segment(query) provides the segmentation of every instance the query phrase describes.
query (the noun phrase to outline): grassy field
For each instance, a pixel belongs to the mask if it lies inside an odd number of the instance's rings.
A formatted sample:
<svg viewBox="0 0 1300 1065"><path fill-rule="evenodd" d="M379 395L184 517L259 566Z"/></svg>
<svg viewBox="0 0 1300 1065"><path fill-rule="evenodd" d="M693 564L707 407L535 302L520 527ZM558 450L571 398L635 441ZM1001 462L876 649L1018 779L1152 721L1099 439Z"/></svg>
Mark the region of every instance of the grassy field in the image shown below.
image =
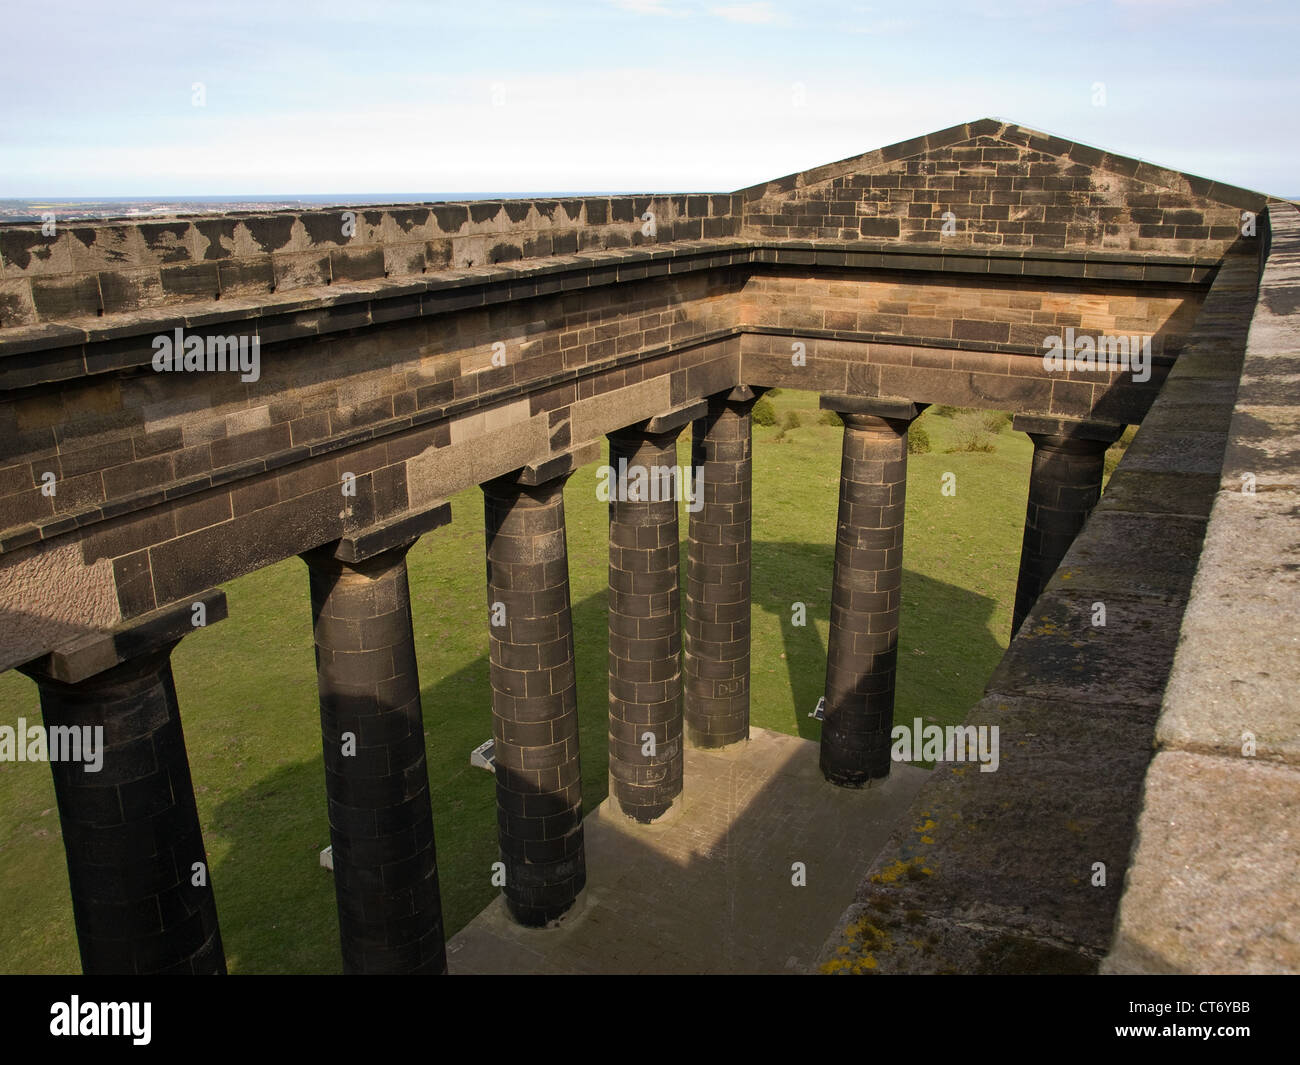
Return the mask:
<svg viewBox="0 0 1300 1065"><path fill-rule="evenodd" d="M173 667L227 956L232 973L332 973L341 970L332 882L317 860L328 838L306 567L292 559L226 584L230 618L185 638L173 655ZM1028 438L1007 428L993 437L994 451L946 453L956 443L959 422L929 411L917 422L930 433L932 451L910 456L896 719L953 724L966 715L1007 644L1032 448ZM496 852L493 777L468 763L469 750L491 736L482 497L477 487L452 498L454 523L420 539L408 556L444 914L449 936L468 922L497 893L488 880ZM752 723L816 740L820 725L809 717L824 681L841 429L818 423L817 395L784 390L772 398L779 425L755 428L754 499ZM0 972L67 973L80 972L58 817L47 765L0 762ZM606 650L607 508L596 499L594 465L572 476L566 488L566 514L581 719L585 809L591 810L606 796ZM40 716L36 686L12 671L0 676L0 725ZM805 603L808 625L792 625L793 604ZM956 474L956 495L941 494L944 473ZM802 426L780 432L787 412L795 412ZM680 462L689 463L689 429L682 437Z"/></svg>

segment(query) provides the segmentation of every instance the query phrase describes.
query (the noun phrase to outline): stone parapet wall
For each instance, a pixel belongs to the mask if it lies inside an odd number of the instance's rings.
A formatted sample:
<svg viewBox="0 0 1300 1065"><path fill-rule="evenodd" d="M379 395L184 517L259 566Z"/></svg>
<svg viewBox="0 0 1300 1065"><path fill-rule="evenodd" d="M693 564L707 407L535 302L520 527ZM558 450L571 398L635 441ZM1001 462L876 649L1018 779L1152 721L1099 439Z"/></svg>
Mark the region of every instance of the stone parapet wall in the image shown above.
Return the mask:
<svg viewBox="0 0 1300 1065"><path fill-rule="evenodd" d="M1209 471L1217 491L1155 734L1157 752L1145 780L1134 855L1126 880L1114 942L1102 968L1109 973L1300 973L1300 918L1294 901L1300 862L1300 618L1300 434L1300 331L1295 316L1300 304L1300 212L1291 204L1274 203L1268 208L1269 238L1221 469Z"/></svg>
<svg viewBox="0 0 1300 1065"><path fill-rule="evenodd" d="M160 220L56 221L54 234L46 235L40 226L0 223L0 328L218 300L241 299L332 284L409 277L515 261L673 241L738 236L740 204L739 194L673 194L458 202L182 217ZM654 234L645 233L647 212L654 215Z"/></svg>

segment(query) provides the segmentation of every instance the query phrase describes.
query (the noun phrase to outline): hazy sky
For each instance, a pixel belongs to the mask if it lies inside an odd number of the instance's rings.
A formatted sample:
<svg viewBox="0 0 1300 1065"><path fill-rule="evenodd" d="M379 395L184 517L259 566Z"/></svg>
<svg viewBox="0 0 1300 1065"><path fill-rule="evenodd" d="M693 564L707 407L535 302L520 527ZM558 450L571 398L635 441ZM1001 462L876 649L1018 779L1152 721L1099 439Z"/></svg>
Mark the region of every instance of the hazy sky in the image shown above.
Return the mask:
<svg viewBox="0 0 1300 1065"><path fill-rule="evenodd" d="M872 4L787 0L612 0L588 3L382 0L86 2L8 0L0 97L0 196L209 195L480 191L727 191L979 117L997 117L1186 171L1277 194L1300 194L1300 3L1295 0L909 0Z"/></svg>

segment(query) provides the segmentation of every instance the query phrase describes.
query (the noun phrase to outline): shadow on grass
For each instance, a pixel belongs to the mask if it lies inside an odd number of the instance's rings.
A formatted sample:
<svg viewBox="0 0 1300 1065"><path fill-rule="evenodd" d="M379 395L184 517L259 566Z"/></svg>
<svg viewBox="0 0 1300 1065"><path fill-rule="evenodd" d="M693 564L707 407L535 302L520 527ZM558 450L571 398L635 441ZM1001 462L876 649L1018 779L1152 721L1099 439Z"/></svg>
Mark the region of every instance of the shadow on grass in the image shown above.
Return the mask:
<svg viewBox="0 0 1300 1065"><path fill-rule="evenodd" d="M204 836L221 836L225 857L214 864L213 879L231 971L326 973L341 971L332 875L319 866L319 851L329 844L323 764L320 757L281 768L215 809ZM494 775L469 764L469 752L491 736L491 697L486 654L441 677L423 676L421 690L444 922L449 939L500 893L490 883L492 863L498 860ZM823 691L826 653L815 621L828 621L834 553L830 546L759 541L753 545L753 618L763 611L777 614L797 733L806 740L819 740L820 723L807 716ZM948 663L943 655L911 656L910 636L922 617L941 618L955 632L975 634L962 651L986 664L972 698L939 720L965 715L1002 652L986 628L994 604L987 598L905 570L897 720L906 721L917 714L931 719L927 693L940 688ZM584 811L589 814L606 798L608 782L606 594L595 594L573 604ZM792 625L791 603L805 602L807 625ZM756 639L754 668L766 667L772 654ZM420 615L428 605L413 601L415 632L425 631Z"/></svg>
<svg viewBox="0 0 1300 1065"><path fill-rule="evenodd" d="M951 724L961 719L982 693L984 684L1004 652L988 628L997 604L993 599L904 568L903 572L895 720L902 723L916 716ZM751 594L755 615L760 609L779 618L784 663L793 700L795 729L803 739L820 739L820 722L809 716L824 692L827 650L818 627L829 627L834 546L758 541L753 544ZM770 660L763 656L756 641L753 669L763 668ZM804 625L793 624L795 603L804 604ZM954 662L965 667L965 680L954 685ZM917 644L948 649L950 654L929 653Z"/></svg>

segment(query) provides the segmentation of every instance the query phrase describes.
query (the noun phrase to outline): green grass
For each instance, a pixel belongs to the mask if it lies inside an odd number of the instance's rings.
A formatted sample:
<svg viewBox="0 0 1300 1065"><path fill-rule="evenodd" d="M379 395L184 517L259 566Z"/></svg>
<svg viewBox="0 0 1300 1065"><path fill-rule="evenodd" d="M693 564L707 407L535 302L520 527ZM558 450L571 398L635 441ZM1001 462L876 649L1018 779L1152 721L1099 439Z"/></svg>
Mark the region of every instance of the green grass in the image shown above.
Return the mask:
<svg viewBox="0 0 1300 1065"><path fill-rule="evenodd" d="M173 668L230 971L336 973L340 967L332 877L318 865L318 852L329 843L305 564L294 558L226 584L230 617L184 639L173 655ZM1000 433L993 453L943 453L955 444L953 420L928 413L921 419L932 439L932 452L910 456L896 719L954 724L977 700L1008 639L1032 446L1023 433ZM497 859L493 777L468 763L469 750L491 735L482 494L475 488L452 498L454 523L420 539L408 556L444 914L450 936L494 898L489 866ZM754 429L752 724L816 740L821 726L810 717L824 681L842 428L820 423L816 395L785 390L772 397L777 426ZM58 817L47 765L0 762L0 972L77 973L79 966ZM607 507L595 498L594 466L571 477L565 493L579 698L585 810L591 811L607 794L606 663ZM0 725L40 717L36 687L12 671L0 676ZM805 603L808 625L792 625L794 603ZM941 495L941 478L956 474L956 496ZM679 462L689 463L689 429L680 441ZM779 430L793 411L800 427Z"/></svg>

